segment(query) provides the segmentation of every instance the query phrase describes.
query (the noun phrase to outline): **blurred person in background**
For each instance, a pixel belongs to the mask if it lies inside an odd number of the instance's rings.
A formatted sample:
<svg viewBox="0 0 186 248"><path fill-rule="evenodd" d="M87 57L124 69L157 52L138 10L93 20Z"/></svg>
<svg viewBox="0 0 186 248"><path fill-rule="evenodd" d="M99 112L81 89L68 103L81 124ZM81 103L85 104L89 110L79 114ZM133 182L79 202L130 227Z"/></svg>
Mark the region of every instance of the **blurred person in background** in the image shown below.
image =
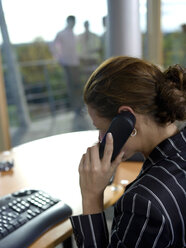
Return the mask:
<svg viewBox="0 0 186 248"><path fill-rule="evenodd" d="M80 115L82 112L83 103L82 96L82 88L80 80L79 61L78 55L77 52L77 38L73 31L76 21L76 20L75 16L71 15L67 17L67 24L64 30L58 32L52 45L52 51L53 55L57 60L64 70L66 81L68 96L69 96L71 109L75 112L75 115Z"/></svg>
<svg viewBox="0 0 186 248"><path fill-rule="evenodd" d="M100 62L100 52L101 44L100 37L94 33L90 31L89 27L90 27L89 21L86 20L84 23L84 28L85 28L84 32L79 35L78 38L78 52L81 64L82 70L83 71L85 76L87 76L86 77L85 81L95 69L98 65Z"/></svg>

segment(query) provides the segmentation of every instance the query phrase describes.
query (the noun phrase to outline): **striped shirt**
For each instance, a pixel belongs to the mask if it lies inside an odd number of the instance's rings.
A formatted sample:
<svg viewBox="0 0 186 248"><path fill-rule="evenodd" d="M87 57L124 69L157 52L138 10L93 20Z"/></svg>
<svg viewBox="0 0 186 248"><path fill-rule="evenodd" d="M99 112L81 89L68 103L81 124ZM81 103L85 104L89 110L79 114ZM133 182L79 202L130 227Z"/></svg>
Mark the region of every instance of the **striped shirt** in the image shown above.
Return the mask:
<svg viewBox="0 0 186 248"><path fill-rule="evenodd" d="M125 192L115 205L114 210L114 215L110 240L109 240L107 227L104 212L98 214L74 216L70 218L74 232L78 247L117 248L155 248L174 247L179 248L186 247L185 233L186 227L186 128L177 134L163 141L156 147L145 161L143 165L142 170L137 178L132 183L128 185Z"/></svg>

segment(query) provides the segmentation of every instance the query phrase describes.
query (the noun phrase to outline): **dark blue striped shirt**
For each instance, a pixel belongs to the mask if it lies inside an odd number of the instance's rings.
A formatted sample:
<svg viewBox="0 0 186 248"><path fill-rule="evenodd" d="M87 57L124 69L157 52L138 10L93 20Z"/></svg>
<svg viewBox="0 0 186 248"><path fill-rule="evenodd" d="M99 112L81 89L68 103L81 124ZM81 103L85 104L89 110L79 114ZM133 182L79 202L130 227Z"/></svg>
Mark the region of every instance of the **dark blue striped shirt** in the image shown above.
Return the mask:
<svg viewBox="0 0 186 248"><path fill-rule="evenodd" d="M104 213L89 215L83 215L71 217L71 221L78 246L79 247L92 247L103 248L107 247L118 248L156 248L175 247L177 248L186 247L185 233L186 227L186 128L174 136L165 140L157 146L146 160L138 177L129 185L128 185L124 194L115 205L114 216L111 234L111 239L109 240L107 227Z"/></svg>

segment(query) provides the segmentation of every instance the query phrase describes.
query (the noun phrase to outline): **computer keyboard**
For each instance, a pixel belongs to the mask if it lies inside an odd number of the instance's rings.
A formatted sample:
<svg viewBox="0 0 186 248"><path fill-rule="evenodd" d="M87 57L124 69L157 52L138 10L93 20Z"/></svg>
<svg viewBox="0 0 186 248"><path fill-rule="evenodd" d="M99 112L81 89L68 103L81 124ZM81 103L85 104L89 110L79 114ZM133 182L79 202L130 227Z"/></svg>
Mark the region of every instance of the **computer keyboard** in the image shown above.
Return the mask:
<svg viewBox="0 0 186 248"><path fill-rule="evenodd" d="M55 198L48 194L42 191L38 190L25 189L5 196L0 199L0 248L25 248L27 247L42 234L54 225L64 220L69 217L72 213L71 208L60 200Z"/></svg>

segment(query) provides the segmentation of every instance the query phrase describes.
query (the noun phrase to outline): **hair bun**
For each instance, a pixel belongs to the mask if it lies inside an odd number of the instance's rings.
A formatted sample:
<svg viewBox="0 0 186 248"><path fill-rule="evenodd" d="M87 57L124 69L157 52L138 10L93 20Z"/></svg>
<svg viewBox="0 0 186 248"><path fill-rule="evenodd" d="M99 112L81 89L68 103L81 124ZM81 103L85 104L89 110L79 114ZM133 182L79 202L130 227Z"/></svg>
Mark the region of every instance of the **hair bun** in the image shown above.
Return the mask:
<svg viewBox="0 0 186 248"><path fill-rule="evenodd" d="M173 122L177 120L181 121L186 119L186 70L179 65L173 65L175 66L171 66L163 73L164 77L163 81L158 84L157 105L159 106L159 110L157 115L158 117L161 121L161 123L172 122Z"/></svg>
<svg viewBox="0 0 186 248"><path fill-rule="evenodd" d="M186 69L181 67L181 66L177 64L173 66L171 66L164 72L165 80L170 82L171 84L173 83L176 88L180 90L184 90L186 87Z"/></svg>

